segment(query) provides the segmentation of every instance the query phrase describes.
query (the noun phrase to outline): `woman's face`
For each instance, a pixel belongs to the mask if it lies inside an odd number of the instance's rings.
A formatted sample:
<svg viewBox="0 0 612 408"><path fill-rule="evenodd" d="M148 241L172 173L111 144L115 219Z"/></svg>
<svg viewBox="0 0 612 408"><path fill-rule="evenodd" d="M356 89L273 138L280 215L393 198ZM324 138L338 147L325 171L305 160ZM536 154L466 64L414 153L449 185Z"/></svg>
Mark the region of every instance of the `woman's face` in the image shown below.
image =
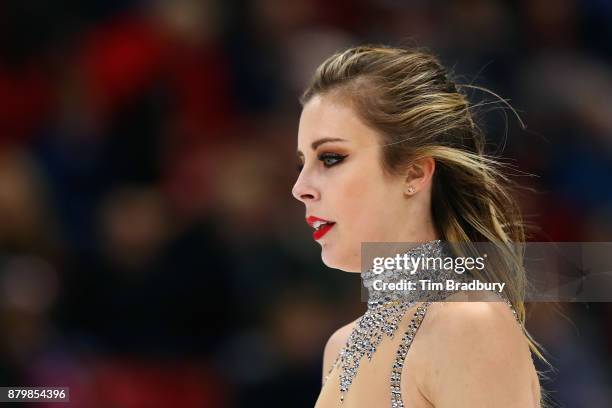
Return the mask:
<svg viewBox="0 0 612 408"><path fill-rule="evenodd" d="M324 225L319 231L313 231L313 238L322 246L322 260L329 267L355 272L361 271L360 258L362 242L398 242L405 238L404 232L409 221L405 193L406 185L405 178L397 176L392 177L383 173L380 135L364 124L350 106L332 95L314 96L304 107L300 119L298 135L298 159L301 170L292 191L294 197L305 204L307 221L312 226L316 219L326 220L333 224Z"/></svg>

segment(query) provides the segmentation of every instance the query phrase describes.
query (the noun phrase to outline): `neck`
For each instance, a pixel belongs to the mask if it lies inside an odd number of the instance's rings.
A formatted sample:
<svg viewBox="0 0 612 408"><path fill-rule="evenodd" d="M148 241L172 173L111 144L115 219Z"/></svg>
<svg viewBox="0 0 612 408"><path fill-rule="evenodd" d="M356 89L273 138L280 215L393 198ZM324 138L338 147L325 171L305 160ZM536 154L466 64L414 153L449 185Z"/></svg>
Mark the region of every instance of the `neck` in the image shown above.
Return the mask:
<svg viewBox="0 0 612 408"><path fill-rule="evenodd" d="M444 290L446 279L463 280L466 274L456 274L453 269L444 269L444 260L452 256L442 241L436 239L420 243L406 251L397 252L395 256L390 257L386 256L386 260L393 259L388 263L374 263L372 267L361 273L362 281L367 293L368 307L383 305L390 303L406 302L431 301L441 300L453 293ZM443 288L430 283L441 283Z"/></svg>

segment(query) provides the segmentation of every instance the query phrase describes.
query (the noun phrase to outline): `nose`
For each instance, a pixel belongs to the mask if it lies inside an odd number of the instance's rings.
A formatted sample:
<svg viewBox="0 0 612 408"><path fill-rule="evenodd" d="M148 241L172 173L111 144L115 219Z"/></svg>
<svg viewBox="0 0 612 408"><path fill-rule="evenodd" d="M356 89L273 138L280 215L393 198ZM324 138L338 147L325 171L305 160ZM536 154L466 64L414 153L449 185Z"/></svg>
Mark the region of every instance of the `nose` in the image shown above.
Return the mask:
<svg viewBox="0 0 612 408"><path fill-rule="evenodd" d="M292 189L292 195L298 200L304 203L308 201L318 200L320 197L318 190L312 186L312 185L304 176L305 173L301 173L294 185Z"/></svg>

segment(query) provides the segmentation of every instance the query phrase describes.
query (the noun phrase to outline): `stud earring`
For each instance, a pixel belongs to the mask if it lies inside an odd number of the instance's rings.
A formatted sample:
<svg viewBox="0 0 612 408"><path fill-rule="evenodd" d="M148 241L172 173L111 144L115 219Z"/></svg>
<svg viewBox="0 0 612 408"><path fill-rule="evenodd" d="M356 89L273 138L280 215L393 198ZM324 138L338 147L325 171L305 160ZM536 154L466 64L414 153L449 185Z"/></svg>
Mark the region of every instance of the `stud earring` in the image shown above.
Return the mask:
<svg viewBox="0 0 612 408"><path fill-rule="evenodd" d="M409 194L413 194L415 192L415 188L411 186L409 186L407 190L408 195Z"/></svg>

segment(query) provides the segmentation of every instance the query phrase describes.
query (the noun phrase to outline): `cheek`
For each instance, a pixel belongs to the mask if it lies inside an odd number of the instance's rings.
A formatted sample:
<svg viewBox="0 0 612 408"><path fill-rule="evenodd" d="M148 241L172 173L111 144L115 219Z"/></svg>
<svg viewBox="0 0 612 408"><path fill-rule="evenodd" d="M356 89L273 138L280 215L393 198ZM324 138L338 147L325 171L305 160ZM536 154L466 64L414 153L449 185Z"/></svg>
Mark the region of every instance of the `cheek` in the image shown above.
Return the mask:
<svg viewBox="0 0 612 408"><path fill-rule="evenodd" d="M385 241L385 223L381 218L381 207L385 207L384 192L380 180L365 171L361 172L350 172L342 181L337 184L338 188L333 191L333 203L331 202L339 224L337 240L330 239L323 251L323 261L328 266L354 272L361 272L361 250L362 242L375 241Z"/></svg>
<svg viewBox="0 0 612 408"><path fill-rule="evenodd" d="M381 234L385 224L386 212L392 194L377 168L363 166L359 171L351 172L343 182L339 184L340 188L336 191L340 211L338 215L342 218L345 229L351 232L351 236L359 246L362 241L382 239Z"/></svg>

